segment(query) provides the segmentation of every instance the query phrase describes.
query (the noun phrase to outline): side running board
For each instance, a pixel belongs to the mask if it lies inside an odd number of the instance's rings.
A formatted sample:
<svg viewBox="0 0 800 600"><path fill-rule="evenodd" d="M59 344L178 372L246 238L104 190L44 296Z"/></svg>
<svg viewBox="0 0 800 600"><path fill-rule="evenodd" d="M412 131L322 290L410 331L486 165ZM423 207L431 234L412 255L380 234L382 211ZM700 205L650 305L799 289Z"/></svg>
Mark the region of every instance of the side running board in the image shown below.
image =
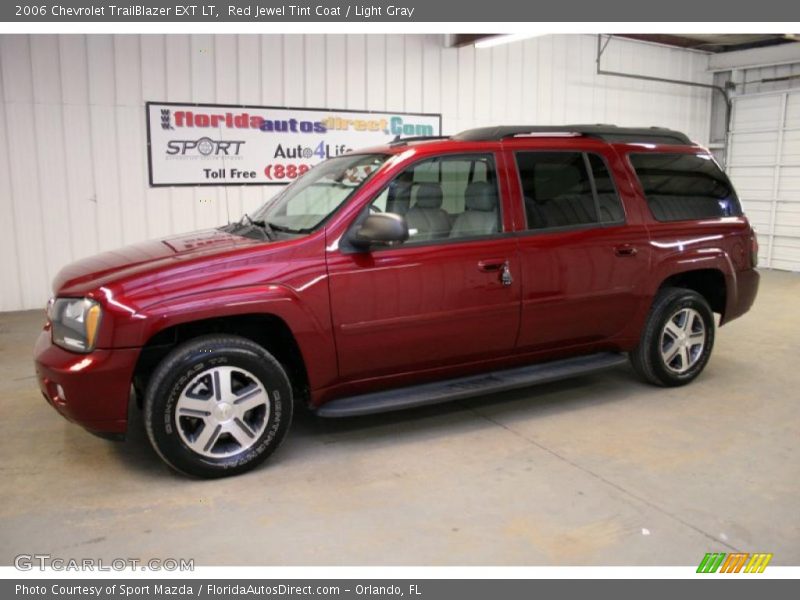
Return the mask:
<svg viewBox="0 0 800 600"><path fill-rule="evenodd" d="M491 393L496 393L530 386L536 384L550 382L611 368L625 363L627 359L624 354L607 352L570 358L505 370L485 373L384 391L365 394L333 400L317 409L316 414L323 417L348 417L385 412L451 401Z"/></svg>

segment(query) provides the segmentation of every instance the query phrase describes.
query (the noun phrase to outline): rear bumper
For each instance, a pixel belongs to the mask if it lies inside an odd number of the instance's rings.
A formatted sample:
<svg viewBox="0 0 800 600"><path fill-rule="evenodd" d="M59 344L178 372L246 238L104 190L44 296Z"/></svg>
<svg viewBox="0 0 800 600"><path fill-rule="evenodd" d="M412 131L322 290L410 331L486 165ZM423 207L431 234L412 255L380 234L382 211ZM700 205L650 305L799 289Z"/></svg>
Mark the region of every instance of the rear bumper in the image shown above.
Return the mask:
<svg viewBox="0 0 800 600"><path fill-rule="evenodd" d="M760 281L760 275L756 269L751 269L736 273L736 287L733 294L729 294L725 313L720 324L725 324L749 311L753 304L757 295Z"/></svg>
<svg viewBox="0 0 800 600"><path fill-rule="evenodd" d="M97 350L88 354L77 354L66 351L52 344L49 330L43 330L37 340L34 349L34 359L39 386L48 403L67 419L80 425L91 432L108 437L118 437L126 431L131 381L139 352L137 348L108 350Z"/></svg>

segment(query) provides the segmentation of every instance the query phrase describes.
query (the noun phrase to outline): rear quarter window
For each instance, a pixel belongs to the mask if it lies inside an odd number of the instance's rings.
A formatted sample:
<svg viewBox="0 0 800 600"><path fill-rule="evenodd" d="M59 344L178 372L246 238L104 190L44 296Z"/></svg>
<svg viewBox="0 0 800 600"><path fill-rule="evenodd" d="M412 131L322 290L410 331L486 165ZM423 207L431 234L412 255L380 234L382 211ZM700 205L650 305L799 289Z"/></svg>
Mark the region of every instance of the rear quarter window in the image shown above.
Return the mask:
<svg viewBox="0 0 800 600"><path fill-rule="evenodd" d="M629 158L642 187L649 207L655 219L659 221L680 221L716 218L742 215L741 207L737 196L728 178L709 155L657 153L631 154Z"/></svg>

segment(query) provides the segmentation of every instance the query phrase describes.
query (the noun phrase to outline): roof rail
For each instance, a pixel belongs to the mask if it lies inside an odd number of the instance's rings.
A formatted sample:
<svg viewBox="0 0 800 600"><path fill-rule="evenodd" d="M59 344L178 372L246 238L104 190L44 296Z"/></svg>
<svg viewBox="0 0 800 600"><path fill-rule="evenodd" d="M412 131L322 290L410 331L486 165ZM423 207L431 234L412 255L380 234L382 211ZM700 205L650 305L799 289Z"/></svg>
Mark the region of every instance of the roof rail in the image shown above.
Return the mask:
<svg viewBox="0 0 800 600"><path fill-rule="evenodd" d="M502 126L486 127L467 130L452 137L456 140L469 141L498 141L514 137L528 136L565 135L577 135L596 138L612 143L653 143L679 145L695 145L686 135L680 132L660 127L638 128L627 128L603 124L592 125L532 126Z"/></svg>
<svg viewBox="0 0 800 600"><path fill-rule="evenodd" d="M396 146L405 145L410 142L427 141L432 141L439 140L450 139L450 136L420 136L400 137L399 135L389 143L389 146Z"/></svg>

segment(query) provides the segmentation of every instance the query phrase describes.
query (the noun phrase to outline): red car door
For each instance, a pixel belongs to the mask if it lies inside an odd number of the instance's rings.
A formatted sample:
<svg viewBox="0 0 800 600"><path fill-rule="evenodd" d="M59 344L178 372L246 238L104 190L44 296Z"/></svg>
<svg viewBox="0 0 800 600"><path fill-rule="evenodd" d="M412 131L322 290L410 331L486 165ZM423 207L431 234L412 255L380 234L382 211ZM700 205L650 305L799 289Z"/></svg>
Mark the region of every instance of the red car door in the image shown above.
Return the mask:
<svg viewBox="0 0 800 600"><path fill-rule="evenodd" d="M518 349L522 351L571 346L608 340L622 333L643 302L642 291L650 260L649 236L634 206L622 204L618 182L629 184L619 158L611 148L598 142L587 141L585 149L575 149L574 142L560 150L519 146L508 150L507 163L515 175L509 178L517 182L512 191L522 212L519 220L523 225L519 238L522 284L522 311Z"/></svg>
<svg viewBox="0 0 800 600"><path fill-rule="evenodd" d="M520 288L516 281L519 264L510 212L507 205L508 189L500 153L447 154L421 159L406 168L371 200L370 210L404 214L412 237L401 245L364 252L340 247L327 250L332 314L341 379L349 380L365 379L489 359L512 352L519 327Z"/></svg>

